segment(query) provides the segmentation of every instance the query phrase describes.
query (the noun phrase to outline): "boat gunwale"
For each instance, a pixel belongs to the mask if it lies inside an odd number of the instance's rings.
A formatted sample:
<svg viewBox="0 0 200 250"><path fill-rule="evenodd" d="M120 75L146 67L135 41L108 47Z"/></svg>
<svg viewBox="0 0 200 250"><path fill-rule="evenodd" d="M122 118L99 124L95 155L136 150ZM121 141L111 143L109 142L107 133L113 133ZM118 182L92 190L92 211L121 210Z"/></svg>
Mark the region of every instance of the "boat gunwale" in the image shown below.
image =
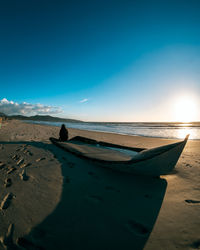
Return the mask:
<svg viewBox="0 0 200 250"><path fill-rule="evenodd" d="M72 139L66 142L63 142L58 139L54 138L49 138L52 143L65 150L66 151L71 153L81 158L86 159L90 161L98 163L102 163L112 165L129 165L134 164L140 162L146 161L158 156L169 151L174 148L182 144L187 142L188 136L185 136L187 137L183 140L182 141L171 144L166 145L150 149L146 149L138 148L135 149L140 149L140 151L133 150L136 148L133 148L105 142L97 141L88 138L82 137L74 137L74 139L83 138L93 141L94 142L90 144L96 144L114 147L114 146L117 148L127 149L138 152L138 155L135 156L136 157L144 152L144 153L151 150L158 149L165 147L166 147L166 150L159 152L155 154L150 155L143 159L134 159L134 157L132 159L125 161L111 161L99 159L92 158L85 155L75 150L71 150L68 148L64 147L61 143L74 142L72 141L76 141Z"/></svg>

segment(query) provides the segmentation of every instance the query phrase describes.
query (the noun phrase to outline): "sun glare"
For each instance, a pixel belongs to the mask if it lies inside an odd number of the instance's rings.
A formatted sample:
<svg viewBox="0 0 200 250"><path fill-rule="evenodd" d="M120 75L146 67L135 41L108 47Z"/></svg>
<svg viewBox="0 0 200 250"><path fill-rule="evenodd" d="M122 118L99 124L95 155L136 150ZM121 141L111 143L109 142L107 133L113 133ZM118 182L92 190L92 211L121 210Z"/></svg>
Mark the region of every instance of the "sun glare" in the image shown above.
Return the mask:
<svg viewBox="0 0 200 250"><path fill-rule="evenodd" d="M197 106L194 99L191 97L185 96L180 98L179 98L176 103L174 107L174 111L175 119L177 122L188 122L195 121L197 117Z"/></svg>

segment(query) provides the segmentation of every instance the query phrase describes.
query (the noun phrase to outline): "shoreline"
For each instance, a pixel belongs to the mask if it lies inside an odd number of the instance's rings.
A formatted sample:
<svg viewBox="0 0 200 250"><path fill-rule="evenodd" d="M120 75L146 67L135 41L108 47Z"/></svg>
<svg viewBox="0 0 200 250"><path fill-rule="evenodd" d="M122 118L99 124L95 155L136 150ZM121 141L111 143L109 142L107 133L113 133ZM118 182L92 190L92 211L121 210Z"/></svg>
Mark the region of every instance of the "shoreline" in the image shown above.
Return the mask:
<svg viewBox="0 0 200 250"><path fill-rule="evenodd" d="M199 225L200 217L199 210L200 202L199 185L200 161L200 141L189 140L178 162L174 173L155 179L119 173L96 166L61 150L50 143L49 137L58 137L60 127L25 123L13 120L4 123L0 131L0 218L2 222L0 226L0 249L4 249L6 243L5 238L10 232L9 244L13 247L20 246L26 248L30 247L50 249L80 249L84 246L88 249L102 249L108 247L112 249L143 249L147 250L162 249L193 249L198 244L199 236ZM126 146L151 148L179 141L174 139L166 139L143 137L74 129L69 128L69 134L70 138L78 135ZM5 198L9 193L8 208L2 208L5 203ZM8 230L10 225L13 225L13 232ZM11 186L7 180L11 178Z"/></svg>
<svg viewBox="0 0 200 250"><path fill-rule="evenodd" d="M126 132L128 133L120 133L116 131L108 131L101 129L103 130L95 130L76 128L67 127L68 124L69 126L69 123L65 123L67 128L69 129L82 130L90 132L99 132L104 133L115 134L131 136L138 136L152 138L164 139L175 140L179 140L184 139L184 135L182 138L178 137L173 137L167 136L169 137L159 136L144 135L140 134L133 134ZM52 124L45 124L45 122L36 121L21 121L23 122L31 124L43 125L46 126L59 127L61 126L59 125L63 123L58 123L60 124L58 125L53 125L53 123L54 122L46 122L48 123L52 123ZM189 140L196 140L200 140L200 138L198 139L193 138L191 139L189 137ZM196 126L189 127L190 129L193 128L193 129L197 127ZM169 128L172 129L176 129L173 126ZM179 129L184 128L181 126L177 128ZM121 123L124 124L126 123ZM187 132L190 133L192 132ZM159 122L158 124L160 124ZM95 126L95 123L94 124ZM199 129L199 126L198 127Z"/></svg>

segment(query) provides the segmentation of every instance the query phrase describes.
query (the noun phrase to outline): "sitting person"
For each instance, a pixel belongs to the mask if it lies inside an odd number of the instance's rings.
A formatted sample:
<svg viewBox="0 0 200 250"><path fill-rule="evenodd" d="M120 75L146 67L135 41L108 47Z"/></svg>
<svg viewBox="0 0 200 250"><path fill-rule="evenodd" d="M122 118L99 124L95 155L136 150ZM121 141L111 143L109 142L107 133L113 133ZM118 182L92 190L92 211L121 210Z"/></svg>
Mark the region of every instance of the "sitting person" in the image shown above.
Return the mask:
<svg viewBox="0 0 200 250"><path fill-rule="evenodd" d="M67 141L68 139L68 131L65 126L66 125L62 124L59 134L59 140L62 141Z"/></svg>

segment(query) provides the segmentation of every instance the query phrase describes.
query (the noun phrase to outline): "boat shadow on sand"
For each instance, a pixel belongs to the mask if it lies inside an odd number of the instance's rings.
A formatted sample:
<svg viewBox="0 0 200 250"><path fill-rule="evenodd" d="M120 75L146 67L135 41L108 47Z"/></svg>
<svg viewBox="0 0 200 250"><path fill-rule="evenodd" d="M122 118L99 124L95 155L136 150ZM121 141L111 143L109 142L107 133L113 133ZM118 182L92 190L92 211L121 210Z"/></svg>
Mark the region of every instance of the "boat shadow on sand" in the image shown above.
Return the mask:
<svg viewBox="0 0 200 250"><path fill-rule="evenodd" d="M143 249L152 231L161 207L165 194L167 183L165 179L141 176L136 176L118 172L96 166L86 160L78 158L70 153L66 152L52 144L40 142L0 142L2 144L25 144L51 152L59 162L61 166L63 178L61 198L53 212L49 215L38 225L31 229L30 233L19 239L18 240L18 245L27 249L67 249L71 250L84 249L91 250L104 249L114 250L121 249Z"/></svg>

